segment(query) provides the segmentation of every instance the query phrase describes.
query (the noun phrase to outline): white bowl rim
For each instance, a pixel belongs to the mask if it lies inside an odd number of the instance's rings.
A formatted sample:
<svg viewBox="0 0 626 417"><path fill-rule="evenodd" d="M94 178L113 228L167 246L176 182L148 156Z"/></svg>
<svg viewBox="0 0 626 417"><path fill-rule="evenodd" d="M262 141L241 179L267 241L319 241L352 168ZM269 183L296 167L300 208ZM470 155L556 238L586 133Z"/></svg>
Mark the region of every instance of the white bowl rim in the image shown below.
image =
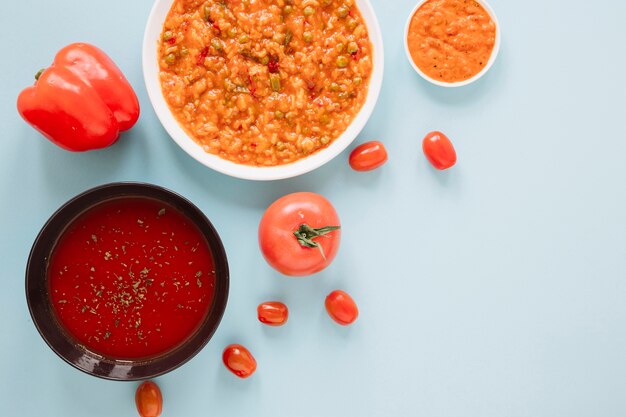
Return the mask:
<svg viewBox="0 0 626 417"><path fill-rule="evenodd" d="M173 116L163 96L158 76L157 45L165 18L174 0L155 0L147 22L143 40L142 57L143 75L150 102L161 123L171 138L188 154L202 164L214 170L233 177L242 179L264 181L287 179L307 173L322 166L339 155L355 140L365 126L374 110L381 91L384 71L384 48L382 35L377 17L369 0L356 0L356 4L360 11L366 24L373 50L373 70L370 80L367 99L348 129L327 147L307 157L289 164L267 167L262 167L239 164L223 159L216 155L208 153L185 132Z"/></svg>
<svg viewBox="0 0 626 417"><path fill-rule="evenodd" d="M496 35L493 49L487 64L481 71L472 77L466 80L455 82L444 82L434 79L423 72L415 63L411 55L408 45L408 36L411 22L414 15L424 4L431 0L420 0L410 13L405 26L404 35L404 44L406 56L414 70L423 78L433 84L443 87L451 88L464 86L473 83L485 75L493 65L499 53L501 40L501 31L499 22L495 13L486 0L474 0L478 3L485 9L494 23L496 30Z"/></svg>

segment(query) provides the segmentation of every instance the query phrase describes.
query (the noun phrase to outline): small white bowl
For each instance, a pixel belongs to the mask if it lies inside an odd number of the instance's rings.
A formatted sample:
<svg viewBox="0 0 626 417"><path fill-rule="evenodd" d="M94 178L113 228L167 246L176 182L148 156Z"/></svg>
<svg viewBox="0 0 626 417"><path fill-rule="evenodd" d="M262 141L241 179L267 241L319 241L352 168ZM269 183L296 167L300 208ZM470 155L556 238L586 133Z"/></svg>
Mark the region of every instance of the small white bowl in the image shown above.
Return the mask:
<svg viewBox="0 0 626 417"><path fill-rule="evenodd" d="M495 25L496 33L494 46L490 57L484 68L474 76L466 80L455 82L443 82L432 78L425 74L414 62L408 46L408 36L411 22L414 15L428 0L420 0L410 14L405 27L404 36L404 43L406 55L410 63L416 72L423 78L433 84L444 87L459 87L467 85L481 78L491 67L495 61L499 52L501 40L501 32L499 23L493 10L485 0L474 0L482 6L489 15Z"/></svg>
<svg viewBox="0 0 626 417"><path fill-rule="evenodd" d="M142 57L144 79L151 103L161 123L172 138L185 152L204 165L224 174L243 179L254 180L274 180L290 178L312 171L333 159L349 146L362 130L374 110L382 84L384 69L384 56L382 36L376 16L369 0L355 0L366 23L373 48L373 71L370 82L367 99L362 108L346 131L326 148L310 156L289 164L271 167L260 167L238 164L208 153L190 137L181 127L172 114L163 96L159 79L158 44L162 31L163 24L174 0L156 0L150 13L144 35Z"/></svg>

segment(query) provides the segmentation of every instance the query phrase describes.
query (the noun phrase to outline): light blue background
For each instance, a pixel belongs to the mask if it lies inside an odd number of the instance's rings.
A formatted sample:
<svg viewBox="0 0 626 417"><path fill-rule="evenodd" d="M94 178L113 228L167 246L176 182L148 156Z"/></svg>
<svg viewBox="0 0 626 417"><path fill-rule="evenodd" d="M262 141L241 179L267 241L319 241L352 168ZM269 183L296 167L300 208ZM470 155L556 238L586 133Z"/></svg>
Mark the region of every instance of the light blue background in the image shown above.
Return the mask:
<svg viewBox="0 0 626 417"><path fill-rule="evenodd" d="M230 301L221 327L209 345L190 363L159 380L165 399L163 416L317 417L321 416L536 417L626 416L626 89L625 2L614 0L489 0L500 20L504 38L498 62L484 79L467 88L448 90L428 85L412 71L403 53L402 31L413 0L372 0L381 23L386 49L386 75L378 107L358 142L379 139L386 143L391 159L383 169L366 174L350 171L346 153L314 173L278 183L255 183L231 179L203 167L184 154L164 132L151 109L142 80L140 55L143 31L151 1L96 0L10 1L2 3L1 99L0 208L0 417L135 416L134 383L109 382L90 377L66 365L46 346L31 323L24 296L24 267L32 241L50 214L66 200L92 186L119 180L149 181L181 192L204 210L221 233L233 270ZM136 128L111 149L83 154L66 153L46 141L20 119L14 105L18 93L64 44L82 40L101 46L121 65L138 94L144 111ZM334 203L344 223L344 241L333 267L314 278L295 280L281 277L265 264L256 244L256 227L265 207L283 194L305 190L320 192ZM443 129L457 145L459 166L443 173L432 170L421 154L421 140L426 131ZM349 329L331 323L322 308L325 295L336 287L348 290L360 304L361 318ZM259 362L258 372L249 380L235 379L221 364L221 350L232 341L248 345ZM269 299L284 299L292 311L286 328L266 329L256 321L256 304Z"/></svg>

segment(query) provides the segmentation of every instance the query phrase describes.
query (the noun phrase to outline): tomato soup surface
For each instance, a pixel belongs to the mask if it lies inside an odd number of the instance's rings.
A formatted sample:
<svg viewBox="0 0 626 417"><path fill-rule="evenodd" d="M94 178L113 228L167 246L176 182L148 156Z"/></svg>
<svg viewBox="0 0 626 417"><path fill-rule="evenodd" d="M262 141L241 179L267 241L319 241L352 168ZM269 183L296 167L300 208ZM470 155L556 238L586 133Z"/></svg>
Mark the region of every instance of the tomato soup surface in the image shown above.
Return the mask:
<svg viewBox="0 0 626 417"><path fill-rule="evenodd" d="M495 24L487 12L480 4L473 0L429 0L418 9L411 20L407 39L409 51L414 62L427 76L439 81L451 83L467 80L478 74L487 64L491 56L495 44L496 32Z"/></svg>
<svg viewBox="0 0 626 417"><path fill-rule="evenodd" d="M133 359L153 356L169 351L182 343L199 327L211 307L214 293L215 277L213 258L207 242L197 227L185 216L174 208L159 201L147 198L124 197L103 203L87 211L74 220L58 241L49 261L48 272L50 300L59 321L74 338L87 349L107 357L119 359Z"/></svg>
<svg viewBox="0 0 626 417"><path fill-rule="evenodd" d="M256 166L274 166L294 162L327 147L348 128L366 101L373 67L373 50L365 22L354 0L175 0L165 21L159 46L160 79L163 95L177 121L205 151L237 163Z"/></svg>

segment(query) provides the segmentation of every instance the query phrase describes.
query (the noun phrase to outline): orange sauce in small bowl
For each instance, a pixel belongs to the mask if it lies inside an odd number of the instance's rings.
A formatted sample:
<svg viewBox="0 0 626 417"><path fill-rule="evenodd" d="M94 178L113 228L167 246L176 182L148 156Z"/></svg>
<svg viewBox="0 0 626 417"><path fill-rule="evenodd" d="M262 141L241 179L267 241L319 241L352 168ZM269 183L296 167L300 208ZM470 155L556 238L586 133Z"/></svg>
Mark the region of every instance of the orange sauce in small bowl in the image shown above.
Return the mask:
<svg viewBox="0 0 626 417"><path fill-rule="evenodd" d="M446 83L456 83L468 80L479 74L488 64L493 52L496 41L496 24L487 11L481 4L474 0L428 0L421 5L413 15L409 23L406 42L410 56L416 66L428 77L435 81Z"/></svg>

